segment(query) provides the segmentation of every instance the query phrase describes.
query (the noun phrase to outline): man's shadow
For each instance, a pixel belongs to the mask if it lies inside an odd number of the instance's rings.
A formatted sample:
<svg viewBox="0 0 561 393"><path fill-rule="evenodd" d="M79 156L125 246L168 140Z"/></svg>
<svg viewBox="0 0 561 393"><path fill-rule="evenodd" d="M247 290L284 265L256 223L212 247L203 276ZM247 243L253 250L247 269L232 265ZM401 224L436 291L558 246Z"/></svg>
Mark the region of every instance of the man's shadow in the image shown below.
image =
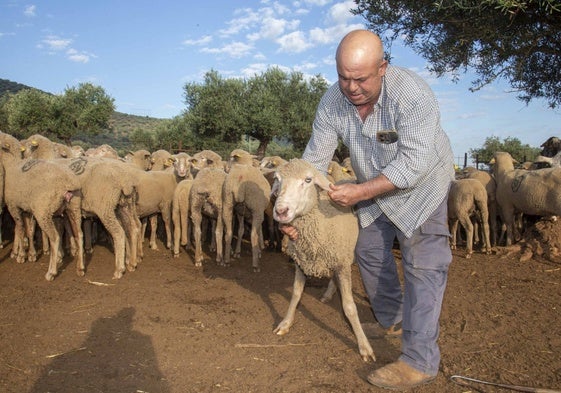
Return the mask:
<svg viewBox="0 0 561 393"><path fill-rule="evenodd" d="M46 367L29 393L60 392L155 392L171 392L168 383L159 368L151 338L145 335L133 330L133 317L136 310L132 307L128 307L121 310L117 315L106 318L101 318L93 322L89 335L80 347L58 355L54 353L53 360Z"/></svg>

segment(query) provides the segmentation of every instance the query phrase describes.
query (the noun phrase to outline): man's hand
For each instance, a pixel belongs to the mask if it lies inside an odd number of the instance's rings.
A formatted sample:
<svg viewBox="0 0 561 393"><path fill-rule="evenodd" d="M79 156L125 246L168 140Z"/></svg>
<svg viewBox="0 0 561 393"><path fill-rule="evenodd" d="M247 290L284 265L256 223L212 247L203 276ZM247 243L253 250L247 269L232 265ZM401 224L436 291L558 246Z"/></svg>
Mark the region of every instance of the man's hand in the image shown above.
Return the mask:
<svg viewBox="0 0 561 393"><path fill-rule="evenodd" d="M346 207L353 206L357 203L364 199L364 192L359 184L351 183L344 183L338 185L330 184L330 189L331 189L328 193L329 197L336 203L342 206Z"/></svg>
<svg viewBox="0 0 561 393"><path fill-rule="evenodd" d="M296 228L289 224L279 224L279 230L284 234L288 236L290 240L294 241L298 239L298 231Z"/></svg>

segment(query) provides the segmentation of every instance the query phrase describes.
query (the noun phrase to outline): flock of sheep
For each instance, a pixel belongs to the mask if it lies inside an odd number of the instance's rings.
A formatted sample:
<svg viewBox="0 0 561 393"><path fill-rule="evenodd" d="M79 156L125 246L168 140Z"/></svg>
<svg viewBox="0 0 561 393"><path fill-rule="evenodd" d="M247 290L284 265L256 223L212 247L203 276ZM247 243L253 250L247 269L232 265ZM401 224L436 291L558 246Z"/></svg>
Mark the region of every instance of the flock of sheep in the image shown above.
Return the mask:
<svg viewBox="0 0 561 393"><path fill-rule="evenodd" d="M259 159L244 150L234 149L226 160L213 151L205 150L193 154L138 150L121 157L108 144L87 150L65 146L38 134L21 141L8 134L0 132L0 200L14 220L14 236L11 256L19 263L36 260L35 227L41 228L43 253L49 255L49 266L45 278L52 281L66 251L75 257L78 276L85 275L84 254L92 252L99 222L111 238L115 259L114 279L120 279L126 270L134 271L143 257L143 244L148 223L150 223L149 248L157 249L158 222L163 222L165 233L164 245L177 257L183 252L192 252L195 266L201 266L205 258L202 243L207 241L218 265L228 265L233 257L239 257L244 231L249 230L253 270L259 273L261 253L267 240L270 247L283 250L295 263L295 277L292 298L286 315L273 332L285 335L291 327L307 276L333 277L321 301L328 301L339 288L345 313L356 336L361 356L366 361L376 357L361 327L352 293L351 267L358 230L357 218L350 211L331 203L325 192L330 183L356 180L349 162L332 162L326 177L305 161L297 159L287 161L277 156ZM520 214L547 216L561 214L561 170L556 162L561 143L556 137L543 144L545 160L555 167L537 170L515 169L512 157L507 153L497 152L492 163L493 173L467 168L452 184L448 201L452 248L456 247L458 223L462 225L466 238L466 258L473 253L473 237L478 240L480 229L484 253L499 242L499 222L506 233L505 245L512 244L518 237ZM301 233L297 242L282 238L277 223L291 223Z"/></svg>
<svg viewBox="0 0 561 393"><path fill-rule="evenodd" d="M496 152L490 163L491 173L469 167L460 172L451 187L448 202L448 213L452 237L450 246L455 249L458 221L462 226L466 235L466 258L470 257L473 251L473 239L481 238L482 250L489 254L494 246L501 245L510 246L520 239L524 227L525 217L536 216L554 220L561 214L561 139L552 137L541 145L542 149L541 154L534 162L519 163L507 152Z"/></svg>

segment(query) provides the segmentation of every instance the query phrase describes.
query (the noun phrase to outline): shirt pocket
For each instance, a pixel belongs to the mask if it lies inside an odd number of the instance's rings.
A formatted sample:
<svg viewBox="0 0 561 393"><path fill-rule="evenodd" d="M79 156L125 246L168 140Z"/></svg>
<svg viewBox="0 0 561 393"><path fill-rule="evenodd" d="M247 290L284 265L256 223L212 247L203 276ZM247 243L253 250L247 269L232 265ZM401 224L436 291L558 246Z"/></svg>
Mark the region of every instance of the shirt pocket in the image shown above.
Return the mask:
<svg viewBox="0 0 561 393"><path fill-rule="evenodd" d="M374 144L373 155L372 160L378 165L375 165L377 168L382 169L386 167L389 163L395 159L397 155L398 145L397 141L392 143L383 143L375 142Z"/></svg>

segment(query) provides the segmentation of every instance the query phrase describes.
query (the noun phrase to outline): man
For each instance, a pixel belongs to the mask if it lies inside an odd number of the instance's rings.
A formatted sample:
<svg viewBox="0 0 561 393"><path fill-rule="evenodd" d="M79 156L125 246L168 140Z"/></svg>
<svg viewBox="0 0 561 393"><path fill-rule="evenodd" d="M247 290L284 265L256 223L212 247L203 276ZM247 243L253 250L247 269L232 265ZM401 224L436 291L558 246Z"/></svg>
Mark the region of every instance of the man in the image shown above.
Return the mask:
<svg viewBox="0 0 561 393"><path fill-rule="evenodd" d="M367 30L355 30L346 35L339 44L336 55L338 82L329 88L319 103L314 122L312 135L302 157L325 172L340 139L348 147L353 168L358 179L357 184L332 185L328 196L341 206L355 206L361 227L354 253L374 314L385 334L402 334L402 353L397 361L373 371L367 378L373 385L390 389L407 389L432 381L438 373L440 354L437 342L439 331L439 317L447 280L448 267L452 259L448 241L447 196L450 183L454 176L453 156L448 138L441 127L437 101L429 86L416 74L406 69L392 66L385 60L380 37ZM400 242L405 285L402 291L392 251L395 238ZM284 227L282 231L294 240L298 235L293 227Z"/></svg>

